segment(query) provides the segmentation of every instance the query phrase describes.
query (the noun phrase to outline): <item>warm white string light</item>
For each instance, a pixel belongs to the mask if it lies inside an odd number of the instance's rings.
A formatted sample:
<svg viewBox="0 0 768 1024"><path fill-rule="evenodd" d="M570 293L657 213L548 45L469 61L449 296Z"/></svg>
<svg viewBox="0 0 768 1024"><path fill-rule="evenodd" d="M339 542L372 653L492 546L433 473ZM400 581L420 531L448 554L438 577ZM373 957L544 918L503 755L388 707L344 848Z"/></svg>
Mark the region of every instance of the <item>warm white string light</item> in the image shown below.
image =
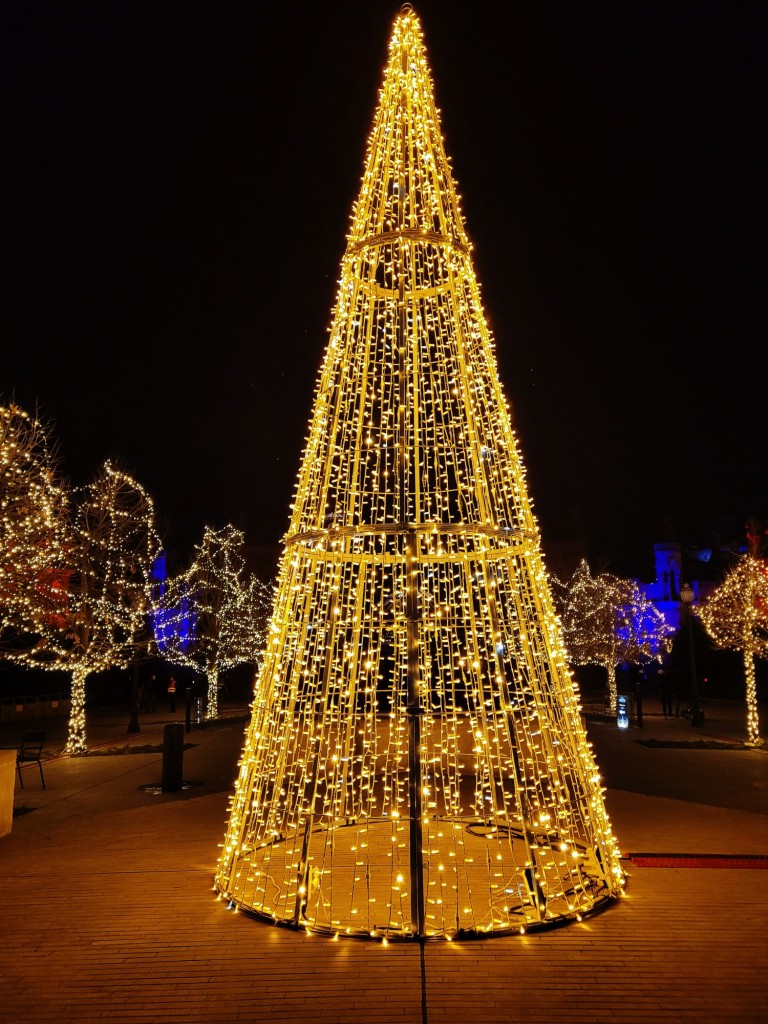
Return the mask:
<svg viewBox="0 0 768 1024"><path fill-rule="evenodd" d="M517 931L581 916L622 891L620 856L606 815L600 778L584 729L541 556L540 539L481 301L459 202L443 145L421 28L413 11L405 7L395 22L358 200L354 207L332 322L283 553L266 647L215 884L233 905L273 920L334 935L427 937Z"/></svg>

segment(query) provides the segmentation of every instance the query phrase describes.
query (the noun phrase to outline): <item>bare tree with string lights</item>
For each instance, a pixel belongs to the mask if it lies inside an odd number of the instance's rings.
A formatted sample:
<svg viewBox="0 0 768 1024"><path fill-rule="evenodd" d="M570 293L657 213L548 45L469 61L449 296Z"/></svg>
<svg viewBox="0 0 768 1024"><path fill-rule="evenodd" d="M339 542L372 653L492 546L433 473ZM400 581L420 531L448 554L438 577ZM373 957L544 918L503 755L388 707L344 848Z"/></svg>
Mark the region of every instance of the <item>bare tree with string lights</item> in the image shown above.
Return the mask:
<svg viewBox="0 0 768 1024"><path fill-rule="evenodd" d="M753 746L762 746L765 742L760 733L755 662L758 658L768 658L768 560L761 549L761 535L750 531L748 553L739 559L720 584L700 607L697 613L716 647L735 650L742 654L745 677L747 744Z"/></svg>
<svg viewBox="0 0 768 1024"><path fill-rule="evenodd" d="M48 427L12 403L0 408L0 542L0 611L2 618L0 653L10 660L33 667L71 672L71 706L66 753L73 755L86 752L86 680L91 673L129 665L148 643L147 619L151 603L151 565L160 548L154 525L154 505L145 490L127 474L106 461L89 485L70 491L58 480Z"/></svg>
<svg viewBox="0 0 768 1024"><path fill-rule="evenodd" d="M148 617L151 611L152 565L160 550L160 542L155 528L153 502L142 486L108 461L99 470L91 483L74 493L71 548L68 552L68 563L72 571L69 582L68 645L59 655L57 667L71 670L71 708L66 753L74 755L86 753L86 681L92 673L131 664L148 643Z"/></svg>
<svg viewBox="0 0 768 1024"><path fill-rule="evenodd" d="M69 571L67 564L68 489L58 474L58 461L49 426L37 416L29 414L14 402L0 406L0 656L24 663L33 662L40 657L41 640L66 629Z"/></svg>
<svg viewBox="0 0 768 1024"><path fill-rule="evenodd" d="M647 598L636 581L605 572L593 576L586 560L582 560L570 579L556 588L566 648L571 665L597 665L605 669L607 705L611 714L616 713L618 690L616 672L618 666L624 664L642 665L652 661L661 661L669 649L673 630L662 614Z"/></svg>
<svg viewBox="0 0 768 1024"><path fill-rule="evenodd" d="M219 680L221 672L241 664L258 665L264 648L264 632L272 595L271 588L246 570L244 533L228 524L221 530L205 527L202 542L195 547L192 563L184 572L168 581L163 600L163 626L160 644L163 655L169 662L191 667L205 676L207 681L206 718L211 719L218 717Z"/></svg>

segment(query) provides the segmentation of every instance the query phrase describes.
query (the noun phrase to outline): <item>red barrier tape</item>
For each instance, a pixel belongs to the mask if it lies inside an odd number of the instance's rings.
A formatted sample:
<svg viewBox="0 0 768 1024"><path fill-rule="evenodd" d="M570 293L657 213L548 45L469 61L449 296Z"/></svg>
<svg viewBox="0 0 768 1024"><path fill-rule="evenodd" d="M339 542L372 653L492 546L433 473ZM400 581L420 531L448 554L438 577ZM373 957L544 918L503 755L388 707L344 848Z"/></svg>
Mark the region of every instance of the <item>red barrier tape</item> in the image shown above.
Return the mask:
<svg viewBox="0 0 768 1024"><path fill-rule="evenodd" d="M685 854L630 853L625 855L625 859L629 860L635 867L666 868L713 868L736 869L768 869L768 856L758 855Z"/></svg>

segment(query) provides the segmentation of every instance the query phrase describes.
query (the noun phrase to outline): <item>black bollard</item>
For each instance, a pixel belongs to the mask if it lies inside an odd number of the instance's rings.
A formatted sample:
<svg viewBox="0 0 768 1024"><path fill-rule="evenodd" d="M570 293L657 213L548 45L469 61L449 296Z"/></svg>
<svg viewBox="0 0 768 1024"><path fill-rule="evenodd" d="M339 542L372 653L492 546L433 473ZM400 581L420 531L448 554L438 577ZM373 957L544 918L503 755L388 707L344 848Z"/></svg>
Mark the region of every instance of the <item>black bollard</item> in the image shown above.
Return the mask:
<svg viewBox="0 0 768 1024"><path fill-rule="evenodd" d="M184 727L179 723L165 724L164 731L162 775L162 788L163 792L172 791L179 791L182 787L184 739Z"/></svg>

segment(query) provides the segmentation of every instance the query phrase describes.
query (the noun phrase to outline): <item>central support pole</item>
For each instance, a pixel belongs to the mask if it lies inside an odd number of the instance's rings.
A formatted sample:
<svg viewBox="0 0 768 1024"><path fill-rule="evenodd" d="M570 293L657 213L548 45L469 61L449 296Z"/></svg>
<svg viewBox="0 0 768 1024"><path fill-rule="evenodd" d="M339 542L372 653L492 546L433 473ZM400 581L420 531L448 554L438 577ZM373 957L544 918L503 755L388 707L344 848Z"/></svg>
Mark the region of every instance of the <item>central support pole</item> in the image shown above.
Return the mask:
<svg viewBox="0 0 768 1024"><path fill-rule="evenodd" d="M425 937L425 895L423 861L423 817L421 763L421 719L423 712L419 691L419 663L417 629L418 606L416 589L413 577L413 546L416 542L414 531L408 531L406 554L406 576L407 698L409 771L409 846L412 926L415 934L420 938Z"/></svg>
<svg viewBox="0 0 768 1024"><path fill-rule="evenodd" d="M421 755L421 718L423 712L419 690L420 673L418 639L418 597L414 572L414 558L418 541L416 531L408 526L410 518L408 503L410 474L415 468L408 464L408 428L407 411L413 402L409 391L409 373L415 373L413 359L409 359L411 344L405 294L405 262L408 243L402 237L399 242L399 261L397 271L398 301L398 328L397 347L399 391L398 427L399 443L398 475L399 479L399 520L405 535L405 582L406 671L408 738L409 848L411 908L411 924L414 934L420 939L425 937L425 895L423 861L423 833ZM405 189L405 180L400 180L400 188Z"/></svg>

